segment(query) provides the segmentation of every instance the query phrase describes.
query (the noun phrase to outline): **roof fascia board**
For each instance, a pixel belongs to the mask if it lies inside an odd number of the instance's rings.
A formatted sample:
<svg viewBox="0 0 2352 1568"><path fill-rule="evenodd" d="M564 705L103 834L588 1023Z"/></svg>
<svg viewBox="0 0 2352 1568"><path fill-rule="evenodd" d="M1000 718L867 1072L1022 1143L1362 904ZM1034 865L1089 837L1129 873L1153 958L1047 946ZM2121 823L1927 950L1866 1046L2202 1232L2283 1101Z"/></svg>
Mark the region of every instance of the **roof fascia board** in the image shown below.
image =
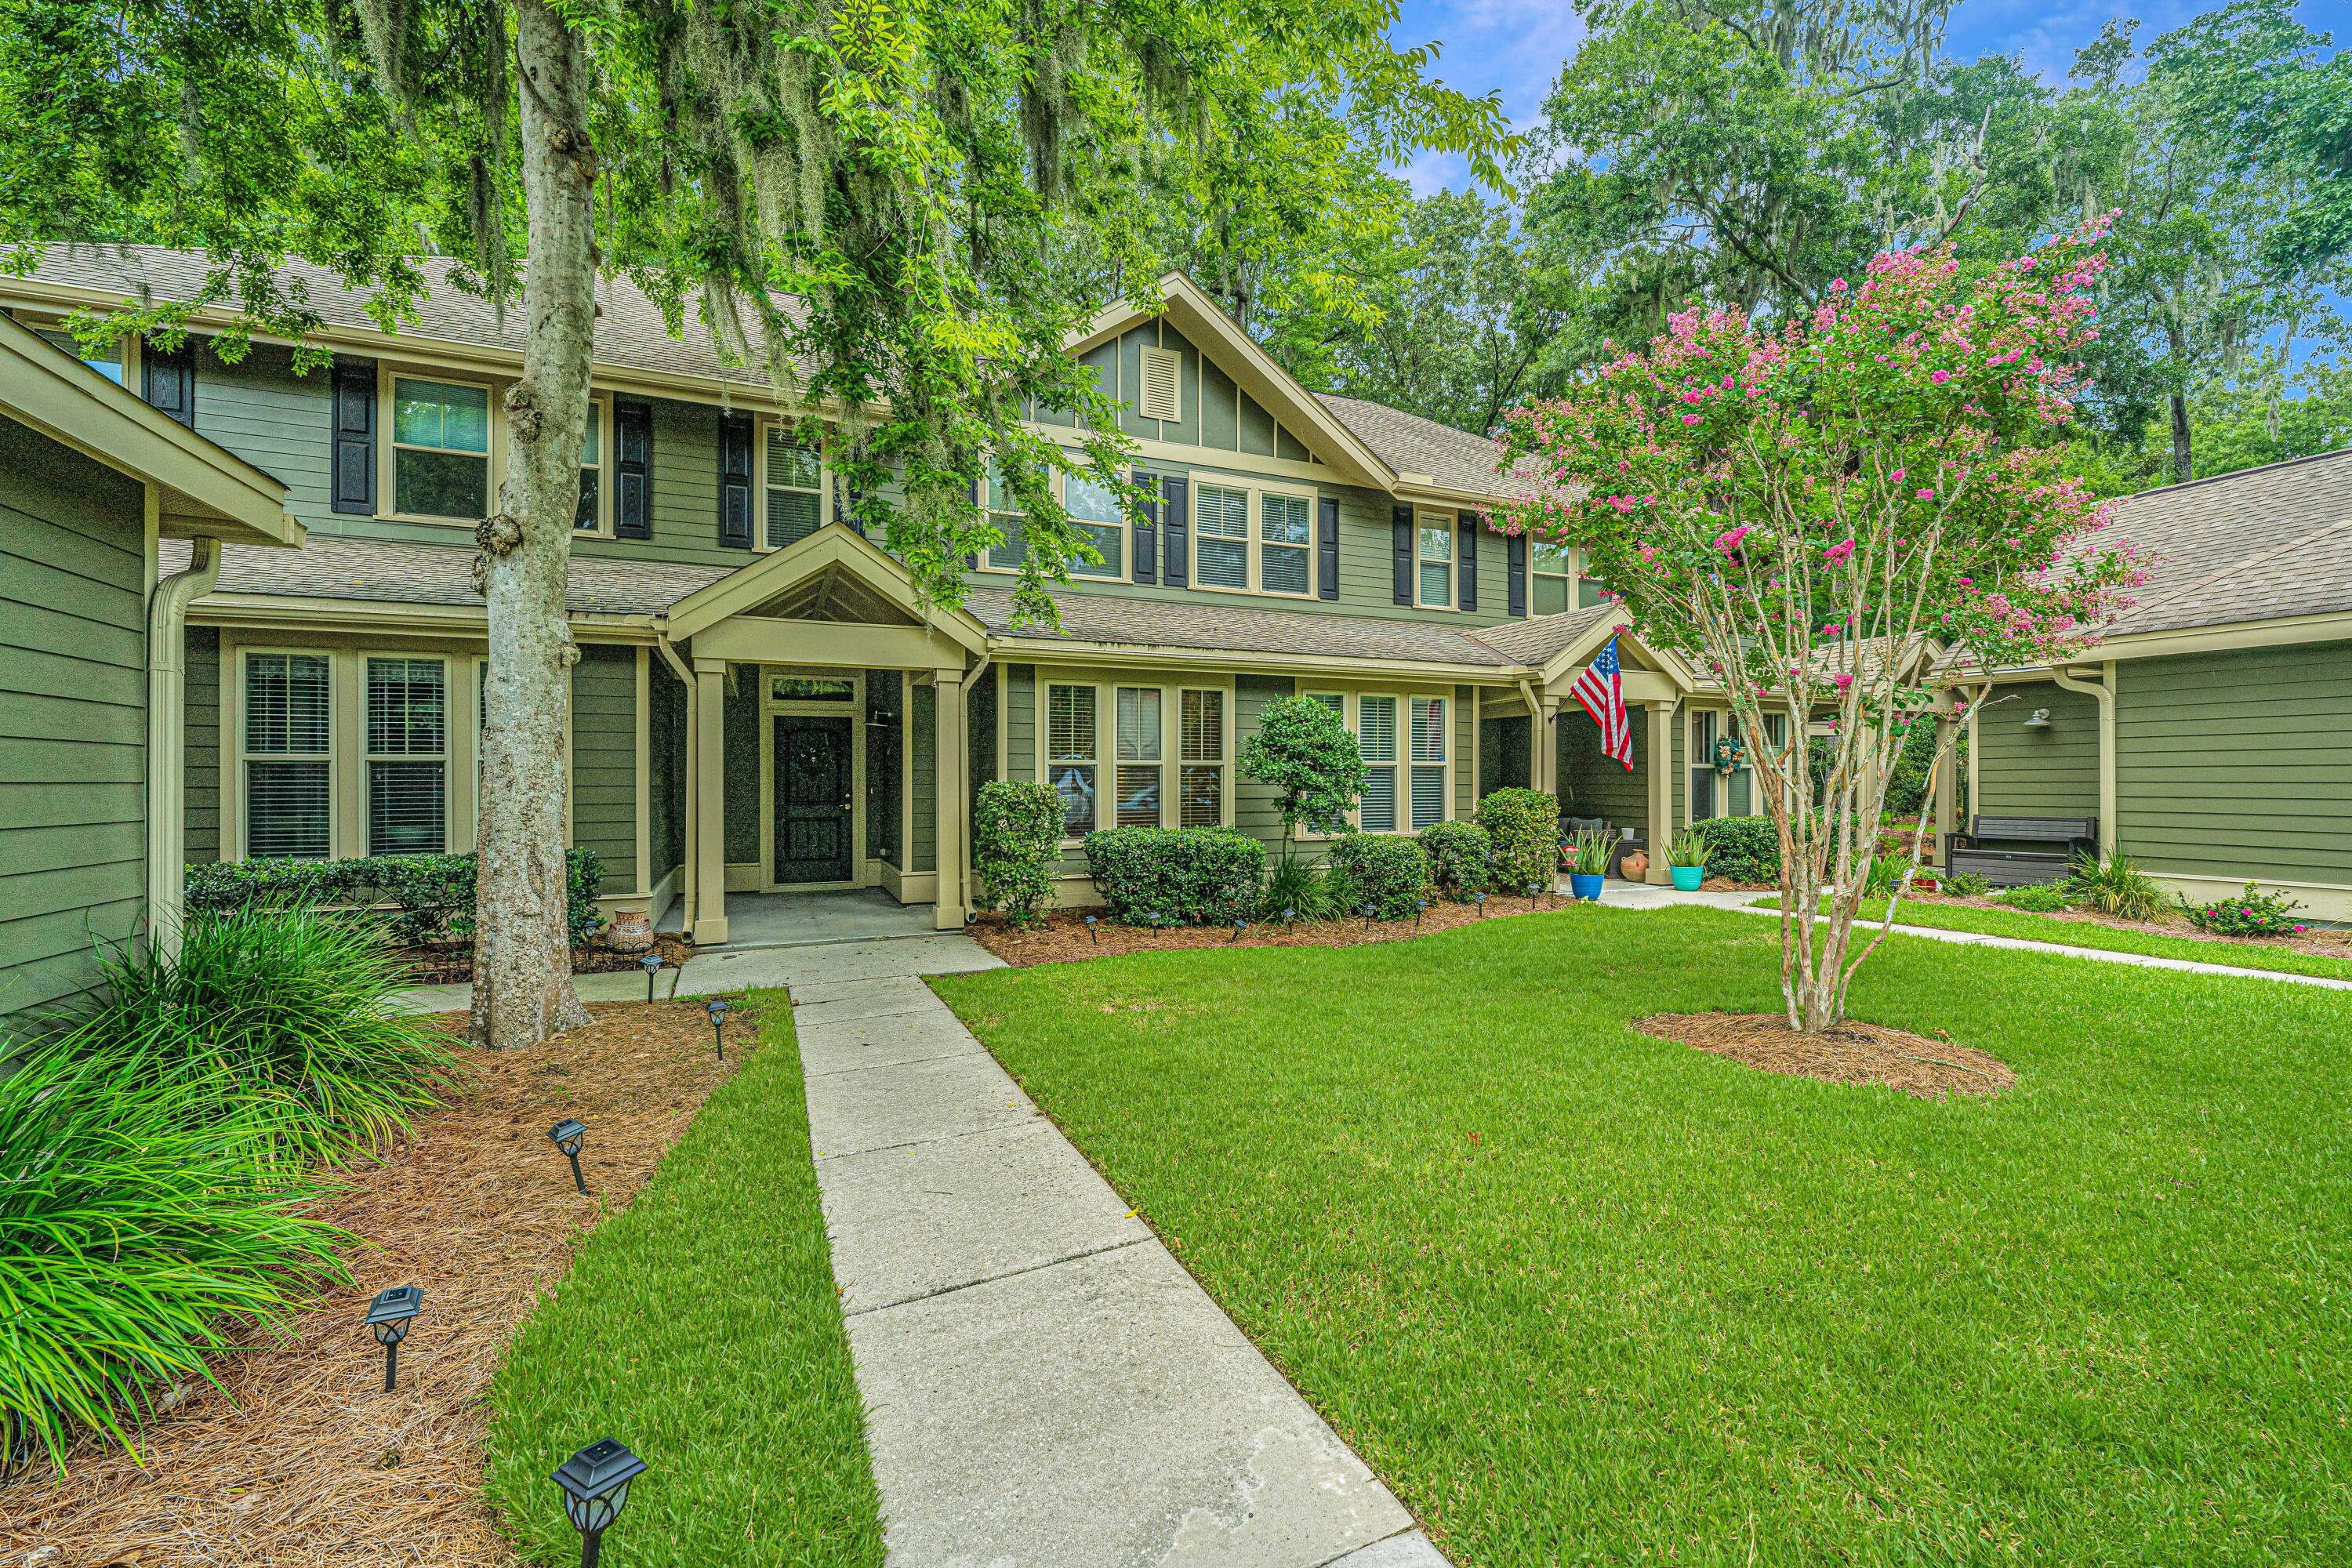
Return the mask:
<svg viewBox="0 0 2352 1568"><path fill-rule="evenodd" d="M190 624L257 629L309 629L362 632L389 636L485 635L487 609L457 605L419 605L381 600L351 600L289 595L263 595L215 592L189 606ZM655 616L599 612L569 612L568 625L590 635L585 640L651 645L657 630Z"/></svg>
<svg viewBox="0 0 2352 1568"><path fill-rule="evenodd" d="M2076 656L2045 664L2004 667L1987 675L1972 665L1958 666L1951 672L1968 679L2018 680L2045 679L2050 669L2109 660L2128 660L2352 640L2352 612L2333 612L2320 615L2220 624L2122 636L2095 642Z"/></svg>
<svg viewBox="0 0 2352 1568"><path fill-rule="evenodd" d="M1622 623L1603 616L1544 663L1537 676L1550 695L1559 695L1550 689L1571 680L1613 634L1630 641L1642 657L1654 665L1685 695L1698 689L1695 673L1679 656L1651 647Z"/></svg>
<svg viewBox="0 0 2352 1568"><path fill-rule="evenodd" d="M987 636L984 625L966 610L948 610L919 595L911 576L899 563L843 524L829 524L786 549L770 552L671 605L664 630L674 640L681 640L766 602L817 572L837 565L852 573L921 625L936 627L972 654L985 652Z"/></svg>
<svg viewBox="0 0 2352 1568"><path fill-rule="evenodd" d="M1357 658L1337 656L1171 647L1155 645L1129 645L1040 636L992 634L988 639L990 654L1001 662L1062 663L1078 661L1123 667L1199 667L1220 671L1293 675L1321 673L1357 681L1410 678L1470 684L1506 685L1528 674L1527 667L1512 665L1458 665L1438 661Z"/></svg>

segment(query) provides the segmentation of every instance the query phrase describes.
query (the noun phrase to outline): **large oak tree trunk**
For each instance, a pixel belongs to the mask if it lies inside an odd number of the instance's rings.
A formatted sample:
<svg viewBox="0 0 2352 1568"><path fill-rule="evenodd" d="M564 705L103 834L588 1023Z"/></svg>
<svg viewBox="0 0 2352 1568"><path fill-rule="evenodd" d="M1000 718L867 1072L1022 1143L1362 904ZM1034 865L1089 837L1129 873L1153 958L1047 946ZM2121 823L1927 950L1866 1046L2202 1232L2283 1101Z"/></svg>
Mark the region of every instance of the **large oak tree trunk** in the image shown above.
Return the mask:
<svg viewBox="0 0 2352 1568"><path fill-rule="evenodd" d="M564 855L571 668L579 655L567 626L564 600L592 362L595 266L592 200L595 173L588 129L588 68L583 38L542 0L516 0L522 173L530 237L522 301L527 320L522 377L506 395L508 458L497 511L481 525L478 576L488 605L488 664L481 764L476 946L470 1035L476 1045L502 1048L526 1046L588 1021L571 980Z"/></svg>

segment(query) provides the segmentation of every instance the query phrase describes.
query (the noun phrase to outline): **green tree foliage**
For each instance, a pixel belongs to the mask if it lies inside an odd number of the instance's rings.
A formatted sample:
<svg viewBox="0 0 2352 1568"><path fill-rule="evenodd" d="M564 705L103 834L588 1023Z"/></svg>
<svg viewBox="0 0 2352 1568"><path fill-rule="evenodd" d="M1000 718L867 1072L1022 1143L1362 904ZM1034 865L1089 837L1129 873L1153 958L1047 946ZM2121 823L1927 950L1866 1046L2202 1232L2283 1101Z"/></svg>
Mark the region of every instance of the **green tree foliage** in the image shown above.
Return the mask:
<svg viewBox="0 0 2352 1568"><path fill-rule="evenodd" d="M1294 696L1275 700L1263 709L1257 731L1244 742L1238 760L1244 775L1276 789L1277 811L1283 822L1286 861L1297 829L1302 825L1318 833L1344 831L1365 785L1365 769L1357 740L1329 706L1307 696Z"/></svg>

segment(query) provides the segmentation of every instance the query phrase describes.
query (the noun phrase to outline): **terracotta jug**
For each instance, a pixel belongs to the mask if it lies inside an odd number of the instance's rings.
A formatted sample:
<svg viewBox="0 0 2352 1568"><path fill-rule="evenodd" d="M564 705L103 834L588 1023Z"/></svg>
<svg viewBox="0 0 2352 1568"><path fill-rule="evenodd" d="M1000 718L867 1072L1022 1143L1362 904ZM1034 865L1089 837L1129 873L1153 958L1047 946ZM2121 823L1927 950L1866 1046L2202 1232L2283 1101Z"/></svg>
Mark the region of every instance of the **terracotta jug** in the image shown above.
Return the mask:
<svg viewBox="0 0 2352 1568"><path fill-rule="evenodd" d="M1625 852L1620 858L1620 869L1622 877L1626 880L1640 881L1645 879L1649 864L1646 849L1637 848Z"/></svg>

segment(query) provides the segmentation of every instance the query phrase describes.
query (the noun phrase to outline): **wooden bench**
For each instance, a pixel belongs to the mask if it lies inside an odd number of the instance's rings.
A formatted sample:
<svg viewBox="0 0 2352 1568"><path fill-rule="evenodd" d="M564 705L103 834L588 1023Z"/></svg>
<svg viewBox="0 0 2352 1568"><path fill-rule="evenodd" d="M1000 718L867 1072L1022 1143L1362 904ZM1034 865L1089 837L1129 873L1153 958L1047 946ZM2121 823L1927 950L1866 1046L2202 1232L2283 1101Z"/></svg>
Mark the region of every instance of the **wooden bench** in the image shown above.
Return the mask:
<svg viewBox="0 0 2352 1568"><path fill-rule="evenodd" d="M1979 815L1969 832L1948 834L1945 845L1945 876L1979 875L1995 886L2007 887L2053 881L2065 877L2077 855L2097 854L2097 818Z"/></svg>

